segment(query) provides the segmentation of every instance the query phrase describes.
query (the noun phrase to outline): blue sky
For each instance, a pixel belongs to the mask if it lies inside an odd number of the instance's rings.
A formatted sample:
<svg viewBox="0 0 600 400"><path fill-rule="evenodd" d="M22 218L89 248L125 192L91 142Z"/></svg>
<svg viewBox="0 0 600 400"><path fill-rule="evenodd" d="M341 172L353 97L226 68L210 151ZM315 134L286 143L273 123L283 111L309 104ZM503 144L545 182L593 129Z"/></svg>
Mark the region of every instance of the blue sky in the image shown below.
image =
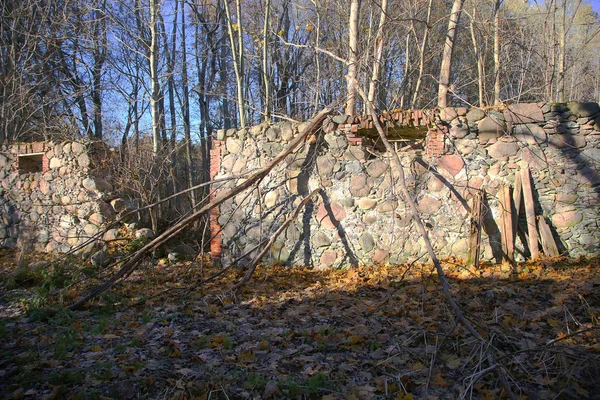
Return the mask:
<svg viewBox="0 0 600 400"><path fill-rule="evenodd" d="M593 9L597 12L600 13L600 0L588 0L588 3L592 5Z"/></svg>

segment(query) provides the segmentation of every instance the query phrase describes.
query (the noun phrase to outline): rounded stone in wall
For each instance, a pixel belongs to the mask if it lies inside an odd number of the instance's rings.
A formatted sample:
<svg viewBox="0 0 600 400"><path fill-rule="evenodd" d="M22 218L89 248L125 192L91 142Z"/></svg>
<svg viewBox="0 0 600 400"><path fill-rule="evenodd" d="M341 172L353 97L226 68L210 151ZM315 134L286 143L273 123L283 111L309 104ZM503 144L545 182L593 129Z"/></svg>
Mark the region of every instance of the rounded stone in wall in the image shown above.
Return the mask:
<svg viewBox="0 0 600 400"><path fill-rule="evenodd" d="M381 249L377 249L373 254L372 259L373 263L377 265L385 264L388 260L390 255L389 251Z"/></svg>
<svg viewBox="0 0 600 400"><path fill-rule="evenodd" d="M99 213L92 213L88 218L89 222L90 222L95 225L100 226L104 223L104 217Z"/></svg>
<svg viewBox="0 0 600 400"><path fill-rule="evenodd" d="M359 199L358 203L358 207L363 210L367 210L375 208L378 202L374 199L366 197L364 197Z"/></svg>
<svg viewBox="0 0 600 400"><path fill-rule="evenodd" d="M87 153L82 153L84 154L79 155L77 159L77 164L82 168L89 167L90 165L90 159Z"/></svg>
<svg viewBox="0 0 600 400"><path fill-rule="evenodd" d="M364 252L369 252L373 249L375 245L375 241L373 237L370 233L366 232L359 237L359 243Z"/></svg>
<svg viewBox="0 0 600 400"><path fill-rule="evenodd" d="M242 152L243 148L243 142L237 138L229 137L226 141L226 148L228 152L234 154L238 154Z"/></svg>
<svg viewBox="0 0 600 400"><path fill-rule="evenodd" d="M439 211L442 205L442 201L430 196L426 196L418 202L418 208L421 213L426 214L432 214Z"/></svg>
<svg viewBox="0 0 600 400"><path fill-rule="evenodd" d="M463 159L459 155L453 154L455 155L446 155L441 157L438 162L438 166L445 171L447 171L450 175L454 177L460 173L463 168L465 164Z"/></svg>
<svg viewBox="0 0 600 400"><path fill-rule="evenodd" d="M389 167L387 163L380 160L374 160L367 165L366 170L369 175L374 178L376 178L382 175L386 172Z"/></svg>
<svg viewBox="0 0 600 400"><path fill-rule="evenodd" d="M519 150L520 146L514 142L499 141L487 148L488 155L495 159L502 160L507 160L511 156L515 155Z"/></svg>
<svg viewBox="0 0 600 400"><path fill-rule="evenodd" d="M320 267L323 268L331 267L333 265L338 261L338 253L332 250L328 250L324 252L323 253L320 258Z"/></svg>
<svg viewBox="0 0 600 400"><path fill-rule="evenodd" d="M472 108L467 112L466 116L467 120L471 123L473 123L478 121L484 118L486 114L485 113L484 111L478 108Z"/></svg>
<svg viewBox="0 0 600 400"><path fill-rule="evenodd" d="M88 237L91 237L98 233L99 228L96 225L92 224L86 224L83 228L83 230Z"/></svg>
<svg viewBox="0 0 600 400"><path fill-rule="evenodd" d="M317 219L321 226L327 229L335 229L339 224L342 221L346 218L346 212L344 208L340 205L334 202L326 206L323 202L319 207L317 213Z"/></svg>
<svg viewBox="0 0 600 400"><path fill-rule="evenodd" d="M566 228L573 227L578 224L583 220L583 216L580 212L573 210L574 211L569 211L561 213L555 213L552 217L552 221L555 227L560 228Z"/></svg>
<svg viewBox="0 0 600 400"><path fill-rule="evenodd" d="M377 212L382 213L387 213L393 211L397 208L398 204L396 200L391 199L387 199L379 204L376 209Z"/></svg>
<svg viewBox="0 0 600 400"><path fill-rule="evenodd" d="M55 157L51 159L49 163L49 168L51 169L55 169L59 168L63 166L63 160L57 157Z"/></svg>
<svg viewBox="0 0 600 400"><path fill-rule="evenodd" d="M478 137L481 144L485 144L490 140L502 136L507 130L507 126L505 121L494 115L489 115L481 120L478 124L478 130L479 132Z"/></svg>
<svg viewBox="0 0 600 400"><path fill-rule="evenodd" d="M312 238L312 242L314 246L318 248L323 247L328 247L331 243L331 239L323 232L317 232Z"/></svg>
<svg viewBox="0 0 600 400"><path fill-rule="evenodd" d="M372 188L372 183L368 180L366 176L361 174L362 175L356 175L351 178L350 183L350 192L352 196L357 197L366 197L370 192Z"/></svg>
<svg viewBox="0 0 600 400"><path fill-rule="evenodd" d="M334 167L336 163L336 159L332 157L325 155L317 157L317 169L320 176L327 176L331 175L334 170Z"/></svg>
<svg viewBox="0 0 600 400"><path fill-rule="evenodd" d="M76 156L84 152L85 150L85 145L84 145L81 143L77 142L73 142L71 145L71 149L74 155L76 155Z"/></svg>

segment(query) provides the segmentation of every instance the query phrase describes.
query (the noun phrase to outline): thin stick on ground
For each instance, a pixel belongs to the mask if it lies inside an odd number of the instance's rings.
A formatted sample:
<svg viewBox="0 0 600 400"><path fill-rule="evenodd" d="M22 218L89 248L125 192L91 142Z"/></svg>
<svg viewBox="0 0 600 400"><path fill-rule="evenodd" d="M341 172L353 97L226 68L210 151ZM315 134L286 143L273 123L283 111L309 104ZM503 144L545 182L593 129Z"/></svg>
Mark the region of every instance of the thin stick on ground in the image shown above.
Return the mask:
<svg viewBox="0 0 600 400"><path fill-rule="evenodd" d="M109 289L121 278L130 274L137 266L146 254L178 235L207 212L240 193L251 187L266 177L275 166L276 166L290 154L311 134L317 131L321 126L326 117L332 112L332 108L326 108L315 116L309 125L283 150L272 160L261 169L253 174L246 180L235 187L235 188L218 195L211 201L197 211L166 230L139 250L109 279L95 288L88 294L70 306L70 310L75 310L81 307L90 300Z"/></svg>

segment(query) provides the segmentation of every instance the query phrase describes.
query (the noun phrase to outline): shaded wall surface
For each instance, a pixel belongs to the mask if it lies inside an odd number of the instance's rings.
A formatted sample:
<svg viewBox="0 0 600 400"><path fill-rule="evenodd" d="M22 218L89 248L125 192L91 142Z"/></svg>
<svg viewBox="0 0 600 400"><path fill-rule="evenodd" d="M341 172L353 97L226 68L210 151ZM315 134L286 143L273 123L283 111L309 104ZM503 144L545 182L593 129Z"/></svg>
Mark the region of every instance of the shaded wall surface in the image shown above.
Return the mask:
<svg viewBox="0 0 600 400"><path fill-rule="evenodd" d="M49 142L41 142L3 146L0 153L0 246L12 248L20 244L27 249L49 252L66 252L83 241L99 232L107 219L114 216L114 212L104 196L112 187L104 178L100 165L102 161L96 151L92 151L93 143L67 142L59 143Z"/></svg>
<svg viewBox="0 0 600 400"><path fill-rule="evenodd" d="M417 203L435 248L441 256L467 257L471 214L475 193L484 190L482 259L496 261L502 258L498 192L503 185L514 187L516 174L523 168L530 168L537 217L547 220L560 250L569 256L600 255L600 109L597 103L571 103L567 104L536 103L511 105L500 110L449 108L431 112L438 128L430 130L421 149L412 149L402 142L397 145L409 188ZM302 210L298 217L270 249L270 261L326 267L356 264L378 264L411 260L424 254L426 249L412 221L408 207L398 195L388 154L379 152L351 134L346 124L336 124L334 117L324 124L327 128L310 138L251 191L243 193L228 201L212 214L213 254L226 264L248 252L243 261L250 259L257 244L272 234L295 209L302 199L314 189L323 189ZM211 176L217 180L260 168L281 151L303 126L296 126L287 122L275 125L260 125L249 129L220 131L211 154ZM522 232L516 242L517 260L527 257L529 252ZM213 185L217 194L238 184L239 179ZM519 231L527 232L523 215Z"/></svg>

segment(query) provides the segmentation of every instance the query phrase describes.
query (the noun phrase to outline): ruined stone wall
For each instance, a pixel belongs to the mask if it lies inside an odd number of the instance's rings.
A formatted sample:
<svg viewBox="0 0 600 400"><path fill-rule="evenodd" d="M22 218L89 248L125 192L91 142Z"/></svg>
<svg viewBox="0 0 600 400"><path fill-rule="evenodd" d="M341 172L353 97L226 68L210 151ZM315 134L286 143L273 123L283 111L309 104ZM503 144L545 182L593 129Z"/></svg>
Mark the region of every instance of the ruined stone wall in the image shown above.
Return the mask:
<svg viewBox="0 0 600 400"><path fill-rule="evenodd" d="M95 235L114 214L110 204L106 200L106 194L112 187L103 179L99 156L91 150L93 143L66 142L60 143L42 142L3 146L0 153L0 246L12 248L20 243L27 248L38 251L55 252L66 252L89 237Z"/></svg>
<svg viewBox="0 0 600 400"><path fill-rule="evenodd" d="M514 186L516 173L527 165L531 172L537 214L548 222L561 251L571 256L600 254L600 109L596 103L549 104L514 104L502 110L447 108L435 113L439 128L430 131L424 149L399 152L410 191L415 197L435 248L441 256L467 257L472 198L479 189L486 193L483 221L482 260L500 261L501 255L498 191L502 185ZM317 188L324 189L302 211L298 218L271 248L270 261L326 267L354 264L376 264L411 260L426 253L424 244L411 220L409 208L396 193L388 155L376 156L354 137L348 141L348 126L336 124L334 118L325 124L332 131L314 136L280 165L251 192L241 194L223 204L213 216L212 232L217 234L212 253L226 264L245 253L253 254L252 249L263 239L269 237L309 192ZM211 158L219 163L212 174L216 180L260 168L281 151L301 128L287 123L270 126L262 125L248 129L220 131ZM235 186L239 181L234 180L213 186L217 193ZM527 254L525 244L517 240L516 249ZM521 221L521 228L526 231L525 221Z"/></svg>

